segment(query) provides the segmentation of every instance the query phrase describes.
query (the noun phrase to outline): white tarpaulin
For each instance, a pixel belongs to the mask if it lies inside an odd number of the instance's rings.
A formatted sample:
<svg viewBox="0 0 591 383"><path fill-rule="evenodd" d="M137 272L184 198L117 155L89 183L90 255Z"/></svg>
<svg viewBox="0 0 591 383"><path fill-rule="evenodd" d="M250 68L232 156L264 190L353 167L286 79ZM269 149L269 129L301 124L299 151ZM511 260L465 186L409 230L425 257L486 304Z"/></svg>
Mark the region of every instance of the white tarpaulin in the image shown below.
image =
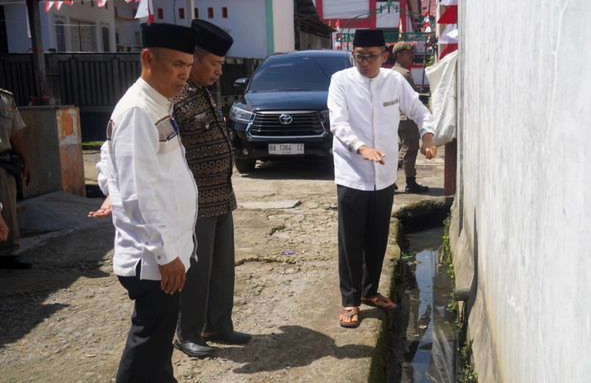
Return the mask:
<svg viewBox="0 0 591 383"><path fill-rule="evenodd" d="M349 0L324 0L322 5L323 7L323 19L351 19L357 16L360 18L367 18L369 11L369 1Z"/></svg>
<svg viewBox="0 0 591 383"><path fill-rule="evenodd" d="M457 44L458 42L459 33L457 24L450 24L446 26L446 27L439 37L438 42L440 44Z"/></svg>
<svg viewBox="0 0 591 383"><path fill-rule="evenodd" d="M456 67L458 50L447 55L438 63L425 69L431 89L431 102L432 112L434 119L435 142L436 146L441 146L450 142L455 138L456 116Z"/></svg>

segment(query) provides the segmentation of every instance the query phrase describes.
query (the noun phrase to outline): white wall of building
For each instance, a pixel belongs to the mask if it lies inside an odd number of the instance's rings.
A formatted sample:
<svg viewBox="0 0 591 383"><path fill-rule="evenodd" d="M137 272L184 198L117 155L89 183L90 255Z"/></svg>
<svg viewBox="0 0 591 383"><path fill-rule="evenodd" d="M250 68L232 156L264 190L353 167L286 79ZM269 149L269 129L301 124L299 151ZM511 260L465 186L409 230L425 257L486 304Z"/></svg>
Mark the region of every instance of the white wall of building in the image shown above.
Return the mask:
<svg viewBox="0 0 591 383"><path fill-rule="evenodd" d="M0 0L0 5L4 6L8 43L8 51L12 53L25 53L31 51L31 44L27 26L27 9L24 1L20 4L13 1L4 0Z"/></svg>
<svg viewBox="0 0 591 383"><path fill-rule="evenodd" d="M497 359L498 365L494 371L479 370L479 382L531 383L548 382L586 383L591 381L591 364L587 359L591 352L591 252L589 242L591 235L591 149L591 110L588 91L591 87L591 72L586 68L591 61L591 22L591 8L588 0L540 0L530 1L499 0L495 1L460 1L461 64L460 89L460 156L458 188L463 226L478 253L478 303L487 316L487 330L495 355L484 355L477 347L474 351L478 369L478 361Z"/></svg>
<svg viewBox="0 0 591 383"><path fill-rule="evenodd" d="M153 0L154 8L155 22L167 23L181 25L190 26L192 19L194 19L194 9L195 3L201 4L202 2L198 0L193 1L181 0ZM158 18L158 8L162 9L163 18ZM181 18L179 11L181 8L184 12L184 18Z"/></svg>
<svg viewBox="0 0 591 383"><path fill-rule="evenodd" d="M199 10L199 18L213 23L224 29L236 40L228 53L228 56L235 57L244 57L265 58L267 54L266 0L197 0L195 5ZM222 18L222 7L228 7L228 18ZM212 8L214 13L214 18L208 18L208 8ZM292 14L291 29L293 34L293 12Z"/></svg>
<svg viewBox="0 0 591 383"><path fill-rule="evenodd" d="M56 38L56 23L60 22L64 23L65 51L80 51L80 44L74 44L78 41L73 34L84 28L83 36L90 32L90 39L88 45L95 46L95 51L103 52L105 45L107 45L111 51L115 51L115 27L113 5L111 0L108 7L104 8L92 7L91 2L88 0L83 4L77 1L72 6L64 5L58 10L52 7L48 13L44 11L44 2L39 3L40 11L41 33L44 50L58 50L58 44ZM0 5L4 5L7 24L7 32L9 44L9 53L20 53L31 52L31 41L28 35L28 22L26 6L24 0L21 4L13 0L1 0ZM103 26L108 29L108 43L105 44L102 31Z"/></svg>
<svg viewBox="0 0 591 383"><path fill-rule="evenodd" d="M289 52L295 50L294 10L294 0L273 0L273 21L274 43L274 52Z"/></svg>

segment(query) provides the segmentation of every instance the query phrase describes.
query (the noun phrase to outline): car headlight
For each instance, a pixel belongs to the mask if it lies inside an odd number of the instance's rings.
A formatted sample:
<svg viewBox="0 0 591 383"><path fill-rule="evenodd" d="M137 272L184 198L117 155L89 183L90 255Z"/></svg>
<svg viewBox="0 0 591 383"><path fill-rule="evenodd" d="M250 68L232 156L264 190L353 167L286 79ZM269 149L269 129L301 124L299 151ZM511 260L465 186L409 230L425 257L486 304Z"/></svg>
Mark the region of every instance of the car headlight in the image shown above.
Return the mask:
<svg viewBox="0 0 591 383"><path fill-rule="evenodd" d="M231 120L239 122L248 123L251 121L254 115L252 112L243 108L238 105L233 105L230 110L229 117Z"/></svg>
<svg viewBox="0 0 591 383"><path fill-rule="evenodd" d="M329 124L329 119L330 115L329 114L329 110L325 110L320 112L320 119L323 124Z"/></svg>

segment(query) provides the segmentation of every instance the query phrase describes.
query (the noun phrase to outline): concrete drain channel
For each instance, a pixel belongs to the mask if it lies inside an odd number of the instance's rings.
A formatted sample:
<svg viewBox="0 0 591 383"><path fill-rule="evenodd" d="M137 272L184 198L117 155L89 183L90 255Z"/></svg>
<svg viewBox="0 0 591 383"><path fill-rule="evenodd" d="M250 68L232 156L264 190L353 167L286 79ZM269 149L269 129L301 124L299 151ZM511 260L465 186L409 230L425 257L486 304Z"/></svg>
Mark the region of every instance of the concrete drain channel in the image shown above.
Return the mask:
<svg viewBox="0 0 591 383"><path fill-rule="evenodd" d="M444 235L443 221L449 212L450 200L442 200L434 203L429 208L429 203L412 206L395 214L399 220L398 242L401 248L401 257L397 264L393 290L398 306L392 313L388 325L389 338L386 362L386 383L456 383L456 363L457 337L456 316L453 300L453 283L448 263L442 257L441 249Z"/></svg>

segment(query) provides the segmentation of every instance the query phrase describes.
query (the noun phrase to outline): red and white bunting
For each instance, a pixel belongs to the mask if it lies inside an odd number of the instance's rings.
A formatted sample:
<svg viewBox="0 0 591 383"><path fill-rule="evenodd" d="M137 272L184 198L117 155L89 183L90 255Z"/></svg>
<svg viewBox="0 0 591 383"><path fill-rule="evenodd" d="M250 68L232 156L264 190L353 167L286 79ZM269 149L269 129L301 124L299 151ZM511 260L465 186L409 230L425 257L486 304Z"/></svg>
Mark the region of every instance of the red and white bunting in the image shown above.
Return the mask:
<svg viewBox="0 0 591 383"><path fill-rule="evenodd" d="M49 12L49 11L52 7L54 5L55 1L46 0L45 2L45 6L44 9L46 13Z"/></svg>

